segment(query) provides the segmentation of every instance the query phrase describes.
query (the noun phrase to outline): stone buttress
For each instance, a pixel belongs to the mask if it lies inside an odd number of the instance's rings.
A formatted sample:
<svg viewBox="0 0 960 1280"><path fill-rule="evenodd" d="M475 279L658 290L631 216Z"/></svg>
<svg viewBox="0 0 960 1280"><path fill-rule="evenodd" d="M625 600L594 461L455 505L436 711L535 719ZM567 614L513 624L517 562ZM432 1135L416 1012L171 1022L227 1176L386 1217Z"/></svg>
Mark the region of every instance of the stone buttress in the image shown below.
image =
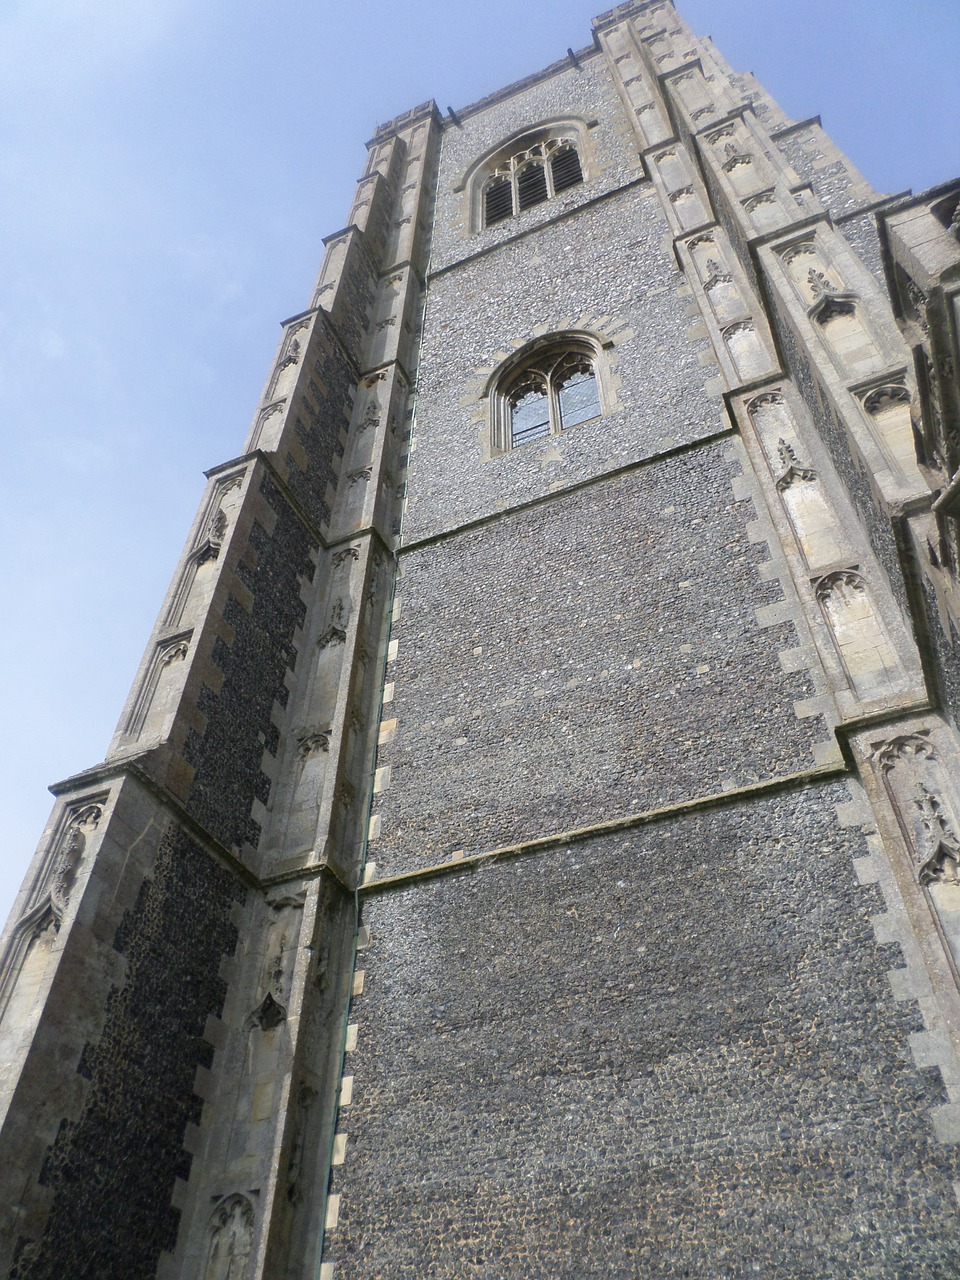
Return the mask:
<svg viewBox="0 0 960 1280"><path fill-rule="evenodd" d="M355 892L363 856L387 617L391 606L398 493L417 350L438 141L435 112L429 104L376 134L346 228L331 237L310 308L288 320L243 455L209 471L204 499L104 764L54 787L58 802L4 936L0 982L0 1142L17 1157L0 1160L0 1273L25 1277L84 1275L120 1277L226 1275L315 1275L322 1223L356 924Z"/></svg>

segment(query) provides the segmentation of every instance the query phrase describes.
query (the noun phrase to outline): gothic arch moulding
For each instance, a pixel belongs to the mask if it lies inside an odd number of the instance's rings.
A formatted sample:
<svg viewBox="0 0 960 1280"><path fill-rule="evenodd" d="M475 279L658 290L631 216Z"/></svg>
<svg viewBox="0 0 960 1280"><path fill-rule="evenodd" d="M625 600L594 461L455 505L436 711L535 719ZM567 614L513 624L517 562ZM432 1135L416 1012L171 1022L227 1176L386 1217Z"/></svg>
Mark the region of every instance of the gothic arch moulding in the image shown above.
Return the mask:
<svg viewBox="0 0 960 1280"><path fill-rule="evenodd" d="M541 121L507 136L473 162L455 183L454 191L462 196L464 220L473 235L495 223L507 220L528 208L557 196L570 187L590 181L597 174L594 149L590 134L592 123L580 117L566 116Z"/></svg>

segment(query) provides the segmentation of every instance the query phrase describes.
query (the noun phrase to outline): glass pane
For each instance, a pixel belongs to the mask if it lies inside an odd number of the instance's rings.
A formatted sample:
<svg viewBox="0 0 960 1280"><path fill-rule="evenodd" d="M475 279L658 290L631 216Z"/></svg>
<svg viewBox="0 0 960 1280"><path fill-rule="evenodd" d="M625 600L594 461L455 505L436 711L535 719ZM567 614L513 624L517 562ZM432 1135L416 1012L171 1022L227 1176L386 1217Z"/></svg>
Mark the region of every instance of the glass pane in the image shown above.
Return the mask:
<svg viewBox="0 0 960 1280"><path fill-rule="evenodd" d="M577 370L567 375L559 385L558 396L561 430L573 427L601 415L596 378L593 373L583 370Z"/></svg>
<svg viewBox="0 0 960 1280"><path fill-rule="evenodd" d="M515 446L550 434L549 410L547 397L544 391L532 389L511 404L511 443Z"/></svg>
<svg viewBox="0 0 960 1280"><path fill-rule="evenodd" d="M517 181L519 204L520 210L524 210L538 203L545 201L548 197L545 172L542 164L535 163L529 165L519 173Z"/></svg>

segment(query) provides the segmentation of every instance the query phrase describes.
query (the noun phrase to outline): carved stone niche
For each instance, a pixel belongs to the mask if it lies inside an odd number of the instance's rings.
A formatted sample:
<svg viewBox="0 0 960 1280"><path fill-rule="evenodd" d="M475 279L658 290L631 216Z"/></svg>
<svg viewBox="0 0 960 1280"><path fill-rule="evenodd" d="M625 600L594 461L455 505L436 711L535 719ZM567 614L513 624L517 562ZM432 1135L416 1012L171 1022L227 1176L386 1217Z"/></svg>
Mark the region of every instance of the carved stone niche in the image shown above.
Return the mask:
<svg viewBox="0 0 960 1280"><path fill-rule="evenodd" d="M253 1204L247 1196L237 1193L221 1200L214 1209L208 1230L209 1241L202 1280L243 1280L253 1243L255 1214Z"/></svg>
<svg viewBox="0 0 960 1280"><path fill-rule="evenodd" d="M904 478L916 479L919 474L917 463L914 425L912 409L912 396L908 388L901 382L882 384L859 395L860 400L872 431L886 457L896 471Z"/></svg>
<svg viewBox="0 0 960 1280"><path fill-rule="evenodd" d="M914 875L936 913L955 967L960 967L960 827L955 791L929 729L922 729L873 744L872 762L881 777L911 857Z"/></svg>
<svg viewBox="0 0 960 1280"><path fill-rule="evenodd" d="M743 206L759 230L766 230L780 222L781 214L780 207L773 190L767 190L752 196L743 202Z"/></svg>
<svg viewBox="0 0 960 1280"><path fill-rule="evenodd" d="M862 375L875 368L881 359L879 350L863 321L859 301L850 295L830 295L822 295L810 312L811 319L816 323L825 342L844 371L850 376Z"/></svg>
<svg viewBox="0 0 960 1280"><path fill-rule="evenodd" d="M789 276L799 295L807 307L812 306L824 296L837 294L842 291L843 283L835 272L829 272L812 239L807 239L788 246L779 255Z"/></svg>
<svg viewBox="0 0 960 1280"><path fill-rule="evenodd" d="M863 577L856 568L847 568L825 575L815 583L815 593L852 689L859 699L872 700L905 690L907 683L906 673L877 613Z"/></svg>
<svg viewBox="0 0 960 1280"><path fill-rule="evenodd" d="M770 360L752 320L744 320L727 326L722 332L722 336L738 375L743 382L748 382L759 377L769 370Z"/></svg>
<svg viewBox="0 0 960 1280"><path fill-rule="evenodd" d="M257 1027L262 1031L271 1031L287 1018L289 995L300 925L300 916L305 898L305 893L282 895L269 901L273 916L268 925L263 950L266 957L262 967L258 984L259 1002L247 1017L245 1025L249 1031Z"/></svg>
<svg viewBox="0 0 960 1280"><path fill-rule="evenodd" d="M689 176L686 164L675 150L667 150L656 155L654 159L665 186L668 192L678 192L687 188L689 184Z"/></svg>
<svg viewBox="0 0 960 1280"><path fill-rule="evenodd" d="M732 320L734 317L743 315L745 308L743 300L731 274L718 259L711 257L706 260L702 269L707 274L703 282L703 287L712 309L720 322Z"/></svg>
<svg viewBox="0 0 960 1280"><path fill-rule="evenodd" d="M808 568L813 571L838 561L843 556L835 514L826 499L817 471L802 462L793 444L780 437L777 448L780 470L774 483Z"/></svg>
<svg viewBox="0 0 960 1280"><path fill-rule="evenodd" d="M49 928L59 931L70 902L70 898L89 840L98 827L103 815L102 801L84 801L69 810L58 835L39 891L20 917L11 939L11 951L0 966L8 980L0 984L0 1016L10 992L10 982L15 982L17 975L34 941Z"/></svg>

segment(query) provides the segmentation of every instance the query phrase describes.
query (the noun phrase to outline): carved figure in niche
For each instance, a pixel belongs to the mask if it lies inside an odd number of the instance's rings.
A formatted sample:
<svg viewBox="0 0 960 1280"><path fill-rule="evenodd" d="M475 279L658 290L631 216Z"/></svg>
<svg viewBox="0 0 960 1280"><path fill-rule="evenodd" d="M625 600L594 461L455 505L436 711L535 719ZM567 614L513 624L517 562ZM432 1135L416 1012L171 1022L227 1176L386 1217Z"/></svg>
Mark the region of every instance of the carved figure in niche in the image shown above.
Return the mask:
<svg viewBox="0 0 960 1280"><path fill-rule="evenodd" d="M919 855L924 858L919 873L919 884L941 883L955 885L960 884L960 838L939 797L922 783L917 786L916 804L924 832L924 846Z"/></svg>
<svg viewBox="0 0 960 1280"><path fill-rule="evenodd" d="M253 1241L254 1210L250 1201L244 1195L236 1194L221 1201L214 1211L210 1227L210 1242L203 1280L243 1280Z"/></svg>

